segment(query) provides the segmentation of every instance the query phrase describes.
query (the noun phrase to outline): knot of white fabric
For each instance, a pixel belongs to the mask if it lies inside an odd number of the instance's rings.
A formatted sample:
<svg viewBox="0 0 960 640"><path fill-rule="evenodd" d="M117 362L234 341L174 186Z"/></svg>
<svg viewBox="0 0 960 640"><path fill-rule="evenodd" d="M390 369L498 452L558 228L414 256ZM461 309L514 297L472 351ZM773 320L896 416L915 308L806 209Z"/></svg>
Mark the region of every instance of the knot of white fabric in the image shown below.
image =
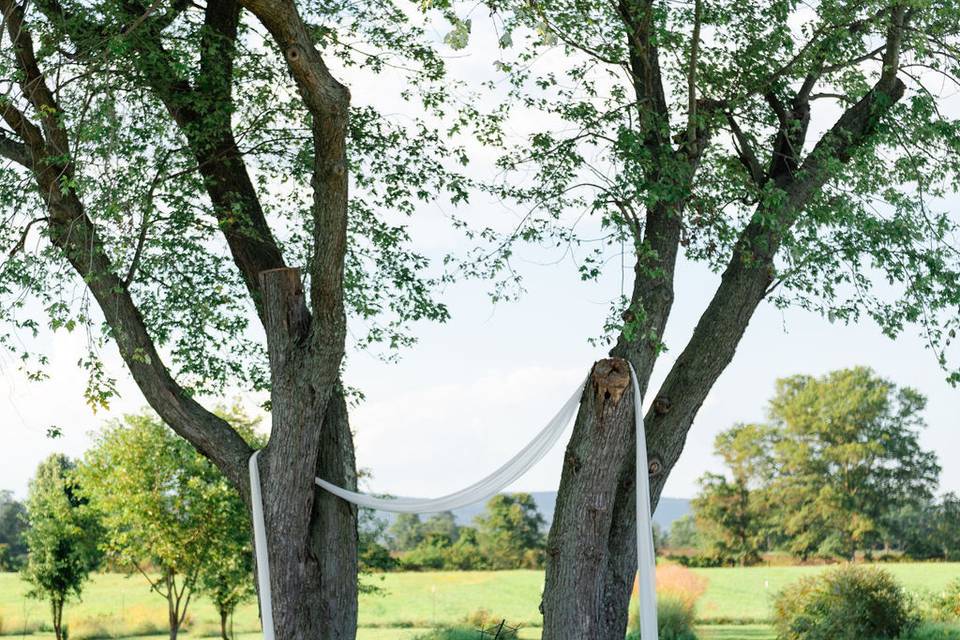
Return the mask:
<svg viewBox="0 0 960 640"><path fill-rule="evenodd" d="M576 414L586 381L584 380L549 423L517 454L489 476L459 491L438 498L378 497L345 489L316 477L316 485L353 504L383 511L403 513L427 513L451 510L486 500L507 487L543 458L556 443ZM636 374L631 364L630 369L633 389L636 433L636 476L637 496L636 505L640 640L657 640L657 618L655 584L655 566L646 443L641 398ZM264 516L257 450L249 460L249 468L258 589L264 640L275 640L267 538Z"/></svg>

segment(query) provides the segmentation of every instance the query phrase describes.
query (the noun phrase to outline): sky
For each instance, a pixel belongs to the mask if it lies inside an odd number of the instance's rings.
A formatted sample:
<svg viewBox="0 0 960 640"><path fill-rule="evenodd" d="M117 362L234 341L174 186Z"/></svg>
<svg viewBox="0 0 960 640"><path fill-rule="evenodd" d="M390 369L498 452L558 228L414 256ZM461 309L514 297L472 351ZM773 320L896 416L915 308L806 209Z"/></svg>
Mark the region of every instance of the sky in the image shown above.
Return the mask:
<svg viewBox="0 0 960 640"><path fill-rule="evenodd" d="M597 283L580 283L572 258L547 266L542 254L521 251L515 264L523 271L526 293L516 302L491 305L483 282L458 282L442 292L453 316L448 323L416 325L417 344L405 352L399 363L385 363L368 352L349 352L344 381L362 390L366 399L351 411L359 466L371 472L370 489L391 494L430 497L451 492L482 478L527 443L571 394L606 349L589 345L587 338L599 335L610 301L624 286L616 269ZM698 476L722 467L712 452L714 435L737 422L762 420L776 378L800 373L819 375L838 368L865 365L898 384L914 387L929 398L922 446L937 452L944 467L940 490L960 491L960 468L949 465L958 448L960 392L945 383L945 374L912 328L895 341L885 338L873 324L839 325L799 309L778 310L766 303L757 311L733 361L711 391L690 432L685 449L664 490L664 496L688 498L696 493ZM120 396L107 411L94 412L83 401L84 374L76 365L84 350L85 335L60 331L49 338L50 378L43 382L28 382L12 360L0 360L0 421L6 437L0 452L0 486L22 497L36 465L53 451L79 457L89 445L91 434L105 421L142 408L146 404L111 345L106 357L109 370L120 379ZM699 264L682 260L678 268L676 302L665 339L668 349L658 365L650 388L654 390L683 346L719 279ZM457 245L439 210L430 208L414 218L413 233L419 250L437 257ZM550 491L559 485L563 443L510 489ZM475 74L485 59L469 54L455 58L453 72L465 78ZM464 215L499 216L508 223L515 213L490 210L494 203L480 203ZM351 86L356 100L372 94L390 95L387 84ZM241 394L235 396L253 412L264 397ZM495 35L480 30L472 35L481 46ZM52 440L45 435L49 426L61 427L63 436Z"/></svg>

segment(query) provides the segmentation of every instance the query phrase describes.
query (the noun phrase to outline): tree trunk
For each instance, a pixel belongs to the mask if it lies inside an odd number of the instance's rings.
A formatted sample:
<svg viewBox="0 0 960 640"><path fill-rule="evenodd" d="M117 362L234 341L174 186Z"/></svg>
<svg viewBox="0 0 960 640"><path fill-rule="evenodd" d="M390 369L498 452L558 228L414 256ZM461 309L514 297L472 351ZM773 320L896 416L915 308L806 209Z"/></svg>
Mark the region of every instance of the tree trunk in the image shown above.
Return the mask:
<svg viewBox="0 0 960 640"><path fill-rule="evenodd" d="M317 354L314 331L323 329L312 325L306 312L299 272L294 269L280 269L261 273L272 379L272 433L269 445L259 458L271 577L275 632L277 640L354 640L356 633L357 599L357 524L355 507L320 490L313 481L318 476L346 488L356 488L355 461L346 405L338 375L339 359L332 365L328 354Z"/></svg>
<svg viewBox="0 0 960 640"><path fill-rule="evenodd" d="M315 469L304 469L298 464L291 464L286 456L270 456L266 473L262 473L265 517L268 541L275 630L277 639L354 640L356 633L357 605L357 531L356 508L317 488L312 479L318 476L350 489L356 489L352 440L347 418L346 404L342 392L337 389L328 402L325 416L313 418L308 398L304 397L302 419L305 426L322 424L320 450L316 460ZM307 514L302 523L299 514Z"/></svg>
<svg viewBox="0 0 960 640"><path fill-rule="evenodd" d="M180 620L175 607L171 601L168 608L169 634L169 640L177 640L178 632L179 632Z"/></svg>
<svg viewBox="0 0 960 640"><path fill-rule="evenodd" d="M55 596L51 601L53 623L56 640L63 640L62 615L64 603L64 599Z"/></svg>
<svg viewBox="0 0 960 640"><path fill-rule="evenodd" d="M168 605L168 614L169 640L176 640L178 635L181 619L178 597L176 593L176 586L175 577L172 570L168 570L165 575L166 597Z"/></svg>
<svg viewBox="0 0 960 640"><path fill-rule="evenodd" d="M607 359L596 363L584 392L574 431L566 451L557 505L547 543L546 579L542 608L544 615L543 640L622 639L626 631L628 602L636 566L635 529L632 525L635 492L626 489L634 484L633 441L635 437L633 403L629 369L625 360Z"/></svg>
<svg viewBox="0 0 960 640"><path fill-rule="evenodd" d="M229 613L225 608L220 608L219 612L220 618L220 626L221 636L222 640L230 640L229 635L227 631L227 624Z"/></svg>

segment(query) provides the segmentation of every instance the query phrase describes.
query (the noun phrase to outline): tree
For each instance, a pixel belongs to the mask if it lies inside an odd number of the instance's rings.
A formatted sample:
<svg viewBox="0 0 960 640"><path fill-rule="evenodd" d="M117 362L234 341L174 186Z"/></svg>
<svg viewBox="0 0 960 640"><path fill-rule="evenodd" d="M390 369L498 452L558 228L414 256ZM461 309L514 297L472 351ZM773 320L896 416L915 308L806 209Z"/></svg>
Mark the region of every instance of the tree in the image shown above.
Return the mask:
<svg viewBox="0 0 960 640"><path fill-rule="evenodd" d="M767 547L770 522L778 517L779 511L768 504L766 492L775 472L777 463L772 452L777 431L765 425L740 424L717 435L713 452L725 461L733 480L714 473L707 473L699 479L700 491L693 502L698 531L709 553L722 562L731 562L744 566L760 561L760 555Z"/></svg>
<svg viewBox="0 0 960 640"><path fill-rule="evenodd" d="M98 543L101 530L96 515L79 489L74 473L75 464L64 456L55 453L42 462L30 484L27 502L28 528L24 535L29 552L28 560L23 572L24 579L31 585L29 596L49 601L56 640L64 640L66 636L63 621L63 607L70 597L80 597L84 584L99 562Z"/></svg>
<svg viewBox="0 0 960 640"><path fill-rule="evenodd" d="M652 528L655 553L658 555L669 545L668 535L659 523L654 522Z"/></svg>
<svg viewBox="0 0 960 640"><path fill-rule="evenodd" d="M26 510L23 504L15 499L10 491L3 489L0 493L0 571L14 571L19 569L25 561L27 556L27 549L24 537L24 532L26 525Z"/></svg>
<svg viewBox="0 0 960 640"><path fill-rule="evenodd" d="M738 425L716 436L715 452L724 459L732 479L707 473L701 481L702 490L694 502L698 522L717 554L743 561L756 560L760 551L774 545L782 545L803 559L813 555L853 558L856 551L877 548L888 535L892 520L906 518L912 508L929 503L940 472L935 455L921 448L918 436L925 426L922 415L926 400L912 388L900 388L864 367L834 371L821 377L795 376L778 380L769 408L769 424Z"/></svg>
<svg viewBox="0 0 960 640"><path fill-rule="evenodd" d="M368 574L377 571L389 571L397 566L397 561L391 554L386 545L387 540L386 531L388 524L386 519L379 516L375 510L366 508L360 508L358 518L358 557L361 573ZM361 583L360 588L361 592L379 593L377 586Z"/></svg>
<svg viewBox="0 0 960 640"><path fill-rule="evenodd" d="M250 530L245 508L234 490L218 470L186 441L172 432L154 415L143 413L110 423L101 431L79 470L84 491L101 515L106 531L105 549L118 564L139 573L149 582L151 590L167 600L170 639L175 640L188 612L190 602L195 592L203 590L213 599L221 615L222 631L226 636L226 621L234 607L248 594L252 580L250 560ZM235 414L230 419L240 433L250 433L243 420Z"/></svg>
<svg viewBox="0 0 960 640"><path fill-rule="evenodd" d="M733 562L743 567L757 563L764 548L759 523L759 517L753 504L751 492L743 483L729 481L721 475L709 473L700 478L700 491L693 502L698 530L705 541L708 553L723 562Z"/></svg>
<svg viewBox="0 0 960 640"><path fill-rule="evenodd" d="M699 549L702 543L699 531L693 514L686 514L672 523L669 532L668 540L670 548L688 548Z"/></svg>
<svg viewBox="0 0 960 640"><path fill-rule="evenodd" d="M885 524L885 532L895 547L900 549L908 556L915 559L937 559L950 561L960 558L960 497L952 493L947 493L939 500L917 501L890 514Z"/></svg>
<svg viewBox="0 0 960 640"><path fill-rule="evenodd" d="M387 354L409 343L408 322L446 319L449 311L431 295L438 278L423 273L428 259L411 249L404 219L424 201L465 199L466 182L447 168L467 161L459 145L426 122L447 102L444 64L422 29L392 2L363 2L336 6L304 0L212 0L205 3L134 0L1 0L6 35L0 53L3 77L13 79L2 100L0 199L4 212L0 282L6 348L17 350L34 378L43 377L44 353L10 334L84 328L90 334L89 353L80 363L90 376L86 397L92 406L107 405L115 393L114 376L99 355L115 347L153 411L216 465L249 502L247 463L253 451L232 426L200 403L201 394L232 388L270 389L272 439L259 458L270 552L274 619L278 638L352 638L356 625L356 510L313 486L314 476L354 489L356 473L341 372L348 314L366 329L353 332L360 345L383 344ZM353 104L346 82L372 80L387 72L406 83L398 97L411 100L422 117L387 119L372 104Z"/></svg>
<svg viewBox="0 0 960 640"><path fill-rule="evenodd" d="M535 555L543 549L543 539L542 528L545 522L537 509L536 503L530 494L518 493L514 494L499 494L489 499L486 505L484 513L476 518L478 544L481 551L491 569L512 569L539 564L535 559Z"/></svg>
<svg viewBox="0 0 960 640"><path fill-rule="evenodd" d="M475 527L467 526L458 527L458 535L456 540L446 553L447 568L461 571L485 569L488 565L488 561L480 547L478 531Z"/></svg>
<svg viewBox="0 0 960 640"><path fill-rule="evenodd" d="M222 640L229 640L228 624L238 606L254 596L252 531L245 505L239 495L220 473L216 473L217 478L206 494L209 510L214 513L221 530L214 540L209 541L208 554L200 568L197 580L197 589L211 600L219 615ZM250 418L239 404L229 407L219 407L216 412L240 432L246 441L255 446L262 446L265 440L255 430L261 420Z"/></svg>
<svg viewBox="0 0 960 640"><path fill-rule="evenodd" d="M567 452L548 547L543 640L586 637L609 640L623 638L636 563L633 401L627 362L637 371L639 391L653 400L645 419L653 508L680 454L700 406L731 360L759 304L798 305L843 323L872 319L891 337L915 323L946 368L946 348L957 329L958 272L957 223L937 198L953 190L958 168L958 127L941 88L957 81L958 23L953 3L858 2L836 1L801 4L789 0L743 3L706 0L530 3L490 0L501 38L497 63L510 96L498 106L478 99L466 108L481 132L503 144L501 181L493 190L525 212L519 224L505 233L490 229L491 245L477 253L473 272L510 286L516 271L511 260L526 241L574 254L581 278L592 281L614 265L633 267L633 283L615 300L604 333L613 359L594 365ZM673 355L658 388L649 388L653 367L667 347L664 337L674 299L675 274L680 255L719 274L719 284L701 300L704 311L685 344L668 345ZM530 135L514 145L506 131L513 108L534 109L539 116Z"/></svg>
<svg viewBox="0 0 960 640"><path fill-rule="evenodd" d="M813 554L851 558L856 551L880 542L883 523L888 513L919 500L930 499L941 472L934 453L922 450L918 437L925 424L921 415L927 400L914 389L900 388L863 367L832 372L821 377L797 376L779 380L769 411L772 423L780 435L775 448L778 473L770 488L777 498L789 550L802 557Z"/></svg>
<svg viewBox="0 0 960 640"><path fill-rule="evenodd" d="M401 513L397 515L395 520L389 529L391 541L391 548L398 551L406 551L411 550L419 545L424 540L423 522L418 514Z"/></svg>
<svg viewBox="0 0 960 640"><path fill-rule="evenodd" d="M424 535L434 535L446 537L453 543L459 538L459 529L454 514L449 511L445 511L431 515L423 524L422 529Z"/></svg>

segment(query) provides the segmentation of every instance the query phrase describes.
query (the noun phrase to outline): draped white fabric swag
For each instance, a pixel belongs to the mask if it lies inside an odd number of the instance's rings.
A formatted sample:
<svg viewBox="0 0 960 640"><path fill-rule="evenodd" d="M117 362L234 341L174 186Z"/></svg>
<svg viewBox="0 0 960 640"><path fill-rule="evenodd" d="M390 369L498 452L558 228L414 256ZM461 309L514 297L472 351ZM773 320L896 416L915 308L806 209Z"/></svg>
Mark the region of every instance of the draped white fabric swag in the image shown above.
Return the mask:
<svg viewBox="0 0 960 640"><path fill-rule="evenodd" d="M507 487L543 458L556 443L576 414L586 381L584 380L545 427L519 452L493 473L466 488L439 498L379 497L348 490L316 477L315 483L325 490L358 506L396 513L427 513L451 510L486 500ZM636 433L637 540L640 628L641 640L657 640L655 578L655 566L646 443L641 398L635 370L630 366L633 389ZM266 529L264 519L257 450L250 458L249 467L257 576L264 640L275 640Z"/></svg>

